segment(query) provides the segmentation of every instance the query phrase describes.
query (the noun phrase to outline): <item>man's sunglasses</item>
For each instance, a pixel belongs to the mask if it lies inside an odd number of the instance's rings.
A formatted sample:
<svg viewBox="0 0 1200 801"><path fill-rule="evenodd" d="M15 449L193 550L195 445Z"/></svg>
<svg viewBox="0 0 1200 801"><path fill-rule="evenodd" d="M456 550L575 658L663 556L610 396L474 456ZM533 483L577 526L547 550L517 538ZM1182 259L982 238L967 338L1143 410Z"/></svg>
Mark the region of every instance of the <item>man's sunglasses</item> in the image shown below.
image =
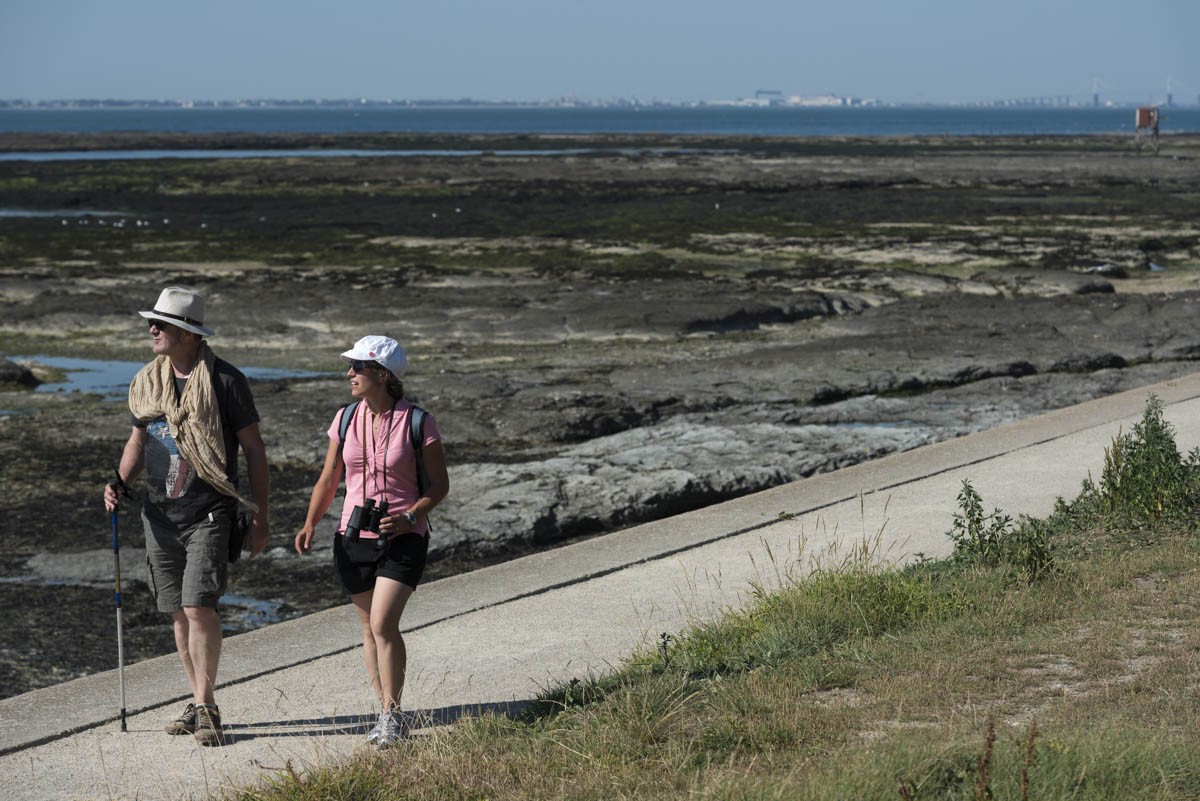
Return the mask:
<svg viewBox="0 0 1200 801"><path fill-rule="evenodd" d="M350 363L350 368L356 373L361 373L370 368L378 368L379 366L376 362L370 361L355 360Z"/></svg>

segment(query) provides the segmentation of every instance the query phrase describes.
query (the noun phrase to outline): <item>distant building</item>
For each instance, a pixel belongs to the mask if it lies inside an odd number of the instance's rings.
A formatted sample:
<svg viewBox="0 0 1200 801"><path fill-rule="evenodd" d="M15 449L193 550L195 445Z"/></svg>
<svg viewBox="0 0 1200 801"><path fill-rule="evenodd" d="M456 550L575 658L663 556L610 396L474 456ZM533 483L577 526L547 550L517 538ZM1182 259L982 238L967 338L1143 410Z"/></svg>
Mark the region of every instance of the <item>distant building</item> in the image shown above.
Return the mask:
<svg viewBox="0 0 1200 801"><path fill-rule="evenodd" d="M780 92L759 90L753 98L742 98L730 100L708 100L705 105L732 107L808 107L819 108L873 106L878 105L877 101L831 94L814 96L792 95L785 97Z"/></svg>
<svg viewBox="0 0 1200 801"><path fill-rule="evenodd" d="M793 95L782 101L781 105L807 107L828 107L849 105L846 98L834 95L808 96Z"/></svg>

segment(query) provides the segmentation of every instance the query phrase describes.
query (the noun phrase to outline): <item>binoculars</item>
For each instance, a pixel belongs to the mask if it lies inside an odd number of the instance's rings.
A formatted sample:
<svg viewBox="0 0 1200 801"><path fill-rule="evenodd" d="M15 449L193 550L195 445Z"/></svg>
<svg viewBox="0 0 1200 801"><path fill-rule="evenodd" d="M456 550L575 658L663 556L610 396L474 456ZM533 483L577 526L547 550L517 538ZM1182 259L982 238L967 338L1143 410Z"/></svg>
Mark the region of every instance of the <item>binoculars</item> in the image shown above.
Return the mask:
<svg viewBox="0 0 1200 801"><path fill-rule="evenodd" d="M377 505L374 499L367 499L363 505L354 507L344 533L345 540L358 540L361 532L367 532L379 534L379 526L382 518L388 516L388 503L385 499ZM376 548L381 549L387 546L387 539L381 536L376 541Z"/></svg>

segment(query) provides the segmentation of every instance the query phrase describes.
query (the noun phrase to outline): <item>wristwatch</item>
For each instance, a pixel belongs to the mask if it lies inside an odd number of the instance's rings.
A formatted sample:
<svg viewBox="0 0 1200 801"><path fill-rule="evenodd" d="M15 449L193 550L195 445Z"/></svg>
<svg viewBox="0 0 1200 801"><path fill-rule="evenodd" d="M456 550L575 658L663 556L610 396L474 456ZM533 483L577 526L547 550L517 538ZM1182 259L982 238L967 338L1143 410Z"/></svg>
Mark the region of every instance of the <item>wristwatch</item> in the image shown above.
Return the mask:
<svg viewBox="0 0 1200 801"><path fill-rule="evenodd" d="M410 510L402 513L403 517L407 520L410 527L414 526L417 520L417 516L415 512Z"/></svg>

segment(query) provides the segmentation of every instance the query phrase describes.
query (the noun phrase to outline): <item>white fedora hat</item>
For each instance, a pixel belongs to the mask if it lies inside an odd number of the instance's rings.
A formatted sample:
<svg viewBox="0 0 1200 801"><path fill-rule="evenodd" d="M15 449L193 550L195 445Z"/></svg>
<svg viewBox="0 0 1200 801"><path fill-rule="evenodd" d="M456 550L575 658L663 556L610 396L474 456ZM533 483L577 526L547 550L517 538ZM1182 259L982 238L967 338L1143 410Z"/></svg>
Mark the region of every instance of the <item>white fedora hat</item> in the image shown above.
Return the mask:
<svg viewBox="0 0 1200 801"><path fill-rule="evenodd" d="M213 336L214 332L203 325L205 310L205 302L202 296L189 290L177 287L169 287L162 290L153 310L138 312L145 319L161 321L203 336Z"/></svg>

